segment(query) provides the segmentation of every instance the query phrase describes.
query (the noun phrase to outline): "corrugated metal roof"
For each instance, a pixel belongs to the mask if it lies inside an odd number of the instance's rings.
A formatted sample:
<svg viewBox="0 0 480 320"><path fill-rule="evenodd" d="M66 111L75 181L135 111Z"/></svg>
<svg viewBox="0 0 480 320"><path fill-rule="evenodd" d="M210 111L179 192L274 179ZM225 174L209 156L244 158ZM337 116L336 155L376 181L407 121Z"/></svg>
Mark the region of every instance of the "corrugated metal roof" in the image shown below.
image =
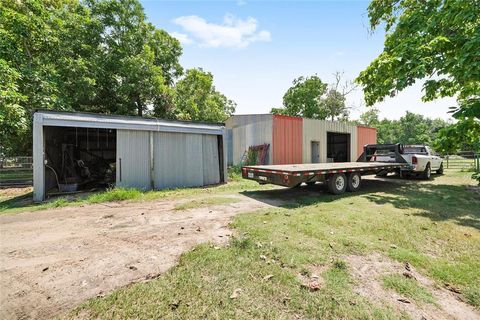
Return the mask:
<svg viewBox="0 0 480 320"><path fill-rule="evenodd" d="M40 110L35 112L33 121L37 121L44 126L86 127L91 128L101 128L116 129L170 132L196 133L222 135L224 131L224 124L178 121L172 121L154 118L148 118L127 116L109 115L90 113Z"/></svg>

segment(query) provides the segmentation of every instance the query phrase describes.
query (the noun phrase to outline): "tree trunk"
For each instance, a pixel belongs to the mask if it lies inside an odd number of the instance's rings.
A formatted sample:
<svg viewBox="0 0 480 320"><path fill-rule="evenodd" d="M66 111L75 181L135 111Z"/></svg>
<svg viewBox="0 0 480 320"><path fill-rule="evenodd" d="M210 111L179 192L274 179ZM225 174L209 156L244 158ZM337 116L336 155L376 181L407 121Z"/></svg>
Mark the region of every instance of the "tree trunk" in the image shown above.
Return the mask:
<svg viewBox="0 0 480 320"><path fill-rule="evenodd" d="M138 113L138 116L142 117L143 115L143 108L140 97L138 96L137 95L136 101Z"/></svg>

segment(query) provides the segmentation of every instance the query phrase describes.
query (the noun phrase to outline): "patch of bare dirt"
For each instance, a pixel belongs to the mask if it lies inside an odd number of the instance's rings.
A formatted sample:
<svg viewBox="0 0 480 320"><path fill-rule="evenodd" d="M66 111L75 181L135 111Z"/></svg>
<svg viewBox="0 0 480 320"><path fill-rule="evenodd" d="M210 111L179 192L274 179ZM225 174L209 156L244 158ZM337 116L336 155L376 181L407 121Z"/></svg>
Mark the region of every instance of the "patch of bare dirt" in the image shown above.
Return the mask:
<svg viewBox="0 0 480 320"><path fill-rule="evenodd" d="M62 208L43 211L0 216L0 319L41 319L50 318L72 309L86 299L100 295L131 283L150 279L174 266L180 254L200 243L210 241L220 244L226 242L231 233L227 226L231 218L238 213L258 209L268 205L244 196L238 196L240 201L235 203L190 209L179 212L173 208L182 201L171 201L140 203L114 203Z"/></svg>
<svg viewBox="0 0 480 320"><path fill-rule="evenodd" d="M314 264L309 266L304 270L298 274L298 278L300 279L302 287L310 291L316 291L323 287L324 283L324 280L321 274L328 269L327 265L318 264Z"/></svg>
<svg viewBox="0 0 480 320"><path fill-rule="evenodd" d="M403 264L377 254L373 254L368 256L361 256L355 255L343 257L348 264L351 272L353 276L358 282L355 292L376 304L393 306L398 311L407 313L414 319L480 319L480 314L472 307L462 301L462 297L459 294L447 289L436 286L434 282L416 271L410 264ZM388 290L383 287L381 277L390 274L400 274L417 280L419 285L424 287L431 293L435 300L435 304L419 304L411 299L402 296L392 290Z"/></svg>

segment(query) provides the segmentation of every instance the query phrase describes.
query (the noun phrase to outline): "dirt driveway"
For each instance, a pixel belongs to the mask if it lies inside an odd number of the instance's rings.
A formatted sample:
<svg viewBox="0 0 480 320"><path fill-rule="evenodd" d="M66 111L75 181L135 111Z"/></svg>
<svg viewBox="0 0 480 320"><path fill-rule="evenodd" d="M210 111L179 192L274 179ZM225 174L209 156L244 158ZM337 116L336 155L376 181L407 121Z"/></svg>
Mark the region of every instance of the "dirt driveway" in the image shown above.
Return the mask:
<svg viewBox="0 0 480 320"><path fill-rule="evenodd" d="M210 241L222 243L231 235L227 226L232 216L238 213L265 207L265 203L240 195L228 195L239 199L236 203L177 211L173 207L180 202L170 201L138 203L112 203L79 207L69 207L44 211L0 216L0 280L1 284L0 301L0 319L49 318L67 311L89 298L99 295L130 283L154 277L172 267L181 253L202 242Z"/></svg>

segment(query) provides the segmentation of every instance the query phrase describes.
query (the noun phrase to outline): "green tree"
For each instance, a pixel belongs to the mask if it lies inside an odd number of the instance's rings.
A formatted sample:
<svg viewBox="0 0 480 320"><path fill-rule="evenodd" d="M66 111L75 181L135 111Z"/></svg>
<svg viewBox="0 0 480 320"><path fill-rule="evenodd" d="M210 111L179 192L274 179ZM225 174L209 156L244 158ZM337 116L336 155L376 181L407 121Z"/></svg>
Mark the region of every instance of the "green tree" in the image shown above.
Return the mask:
<svg viewBox="0 0 480 320"><path fill-rule="evenodd" d="M462 128L462 132L475 132L480 122L480 61L479 57L480 39L480 0L471 0L467 1L451 0L414 1L406 0L372 0L368 9L371 28L385 27L386 32L384 50L355 80L362 85L367 105L372 105L388 96L392 96L421 79L425 79L423 101L430 101L443 97L457 97L457 106L452 108L453 115L460 122L451 128ZM441 144L450 148L458 142L457 149L461 144L462 139L457 139L452 130L444 129L441 134ZM480 140L477 135L475 139Z"/></svg>
<svg viewBox="0 0 480 320"><path fill-rule="evenodd" d="M472 150L480 153L480 123L471 118L466 120L447 126L440 131L434 142L435 149L440 152L446 154L454 154L459 151L466 150Z"/></svg>
<svg viewBox="0 0 480 320"><path fill-rule="evenodd" d="M379 110L376 108L369 108L369 109L360 115L360 119L359 123L368 126L377 128L380 122L379 117Z"/></svg>
<svg viewBox="0 0 480 320"><path fill-rule="evenodd" d="M327 111L323 107L323 102L321 98L327 91L327 84L323 83L318 76L315 75L310 77L300 77L293 80L293 86L289 88L283 97L283 108L279 109L273 108L271 112L276 113L293 116L298 116L315 119L325 119L328 115Z"/></svg>
<svg viewBox="0 0 480 320"><path fill-rule="evenodd" d="M182 120L190 120L219 122L223 122L234 113L236 105L234 102L216 90L213 84L213 75L200 69L189 69L183 78L178 81L175 87L175 110L173 110L176 118Z"/></svg>
<svg viewBox="0 0 480 320"><path fill-rule="evenodd" d="M14 149L20 138L24 136L28 128L26 120L25 110L19 105L28 98L19 92L17 84L20 74L14 69L8 66L7 61L0 59L0 85L0 156L11 153Z"/></svg>
<svg viewBox="0 0 480 320"><path fill-rule="evenodd" d="M310 77L299 77L293 81L293 86L289 88L283 97L283 108L272 108L270 113L278 114L316 119L347 120L349 113L349 109L346 104L346 96L356 88L351 82L342 83L343 73L334 72L335 82L329 85L323 83L319 77L315 75Z"/></svg>
<svg viewBox="0 0 480 320"><path fill-rule="evenodd" d="M0 80L0 122L1 152L8 154L29 154L31 146L31 113L36 109L74 110L133 115L141 114L154 106L157 110L172 108L174 80L183 72L178 60L182 50L179 42L164 31L157 29L147 21L142 8L137 0L88 0L84 1L70 0L5 0L0 3L0 69L2 76Z"/></svg>
<svg viewBox="0 0 480 320"><path fill-rule="evenodd" d="M423 101L430 101L440 97L457 97L459 107L454 114L459 117L480 117L480 62L478 55L480 44L480 0L465 1L449 0L415 1L401 0L372 0L368 9L370 24L373 30L381 26L387 31L383 52L360 74L357 80L363 87L367 105L372 105L387 96L391 96L411 85L418 79L425 79Z"/></svg>
<svg viewBox="0 0 480 320"><path fill-rule="evenodd" d="M423 144L432 145L442 128L447 127L448 123L441 119L432 119L407 111L405 115L398 120L394 120L384 119L380 120L378 116L378 109L373 108L368 110L360 116L359 124L370 126L377 129L377 142L381 144L386 143L419 144Z"/></svg>
<svg viewBox="0 0 480 320"><path fill-rule="evenodd" d="M166 107L164 101L171 100L169 86L173 85L174 79L183 72L178 60L182 52L179 42L164 31L156 29L153 25L147 22L143 9L137 0L100 0L96 1L90 0L89 5L93 19L99 21L101 27L99 48L101 48L97 65L99 76L99 85L97 94L89 109L101 112L107 110L111 113L143 115L149 106Z"/></svg>

